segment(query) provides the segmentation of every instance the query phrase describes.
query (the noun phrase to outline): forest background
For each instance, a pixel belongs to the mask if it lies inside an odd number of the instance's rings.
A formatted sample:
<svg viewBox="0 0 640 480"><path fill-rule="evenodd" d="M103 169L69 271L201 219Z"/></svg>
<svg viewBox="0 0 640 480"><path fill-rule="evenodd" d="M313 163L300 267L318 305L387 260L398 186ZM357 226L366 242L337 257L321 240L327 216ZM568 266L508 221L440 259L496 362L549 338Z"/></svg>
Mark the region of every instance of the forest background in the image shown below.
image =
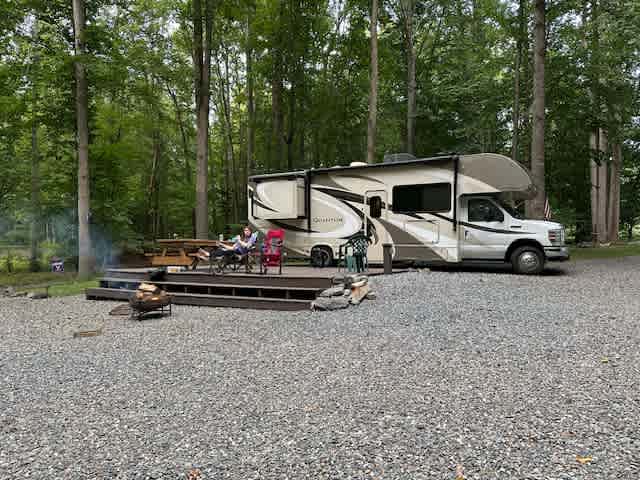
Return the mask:
<svg viewBox="0 0 640 480"><path fill-rule="evenodd" d="M175 236L194 237L233 231L246 217L246 178L254 173L347 164L353 161L380 162L386 153L409 152L422 157L444 152L499 152L532 169L556 219L566 225L576 241L615 242L619 237L630 238L640 217L640 3L636 0L553 1L463 0L128 0L0 0L0 251L21 246L31 269L43 268L53 254L77 263L78 251L95 256L98 264L113 260L115 254L142 248L153 239ZM530 205L530 215L540 217L542 203Z"/></svg>

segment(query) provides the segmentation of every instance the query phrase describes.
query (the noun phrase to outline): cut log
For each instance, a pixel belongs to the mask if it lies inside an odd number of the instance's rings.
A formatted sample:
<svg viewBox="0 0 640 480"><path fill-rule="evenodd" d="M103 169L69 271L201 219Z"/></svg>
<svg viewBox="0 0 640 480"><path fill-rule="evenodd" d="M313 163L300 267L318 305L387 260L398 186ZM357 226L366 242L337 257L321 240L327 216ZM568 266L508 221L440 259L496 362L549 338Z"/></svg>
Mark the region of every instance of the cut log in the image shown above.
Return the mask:
<svg viewBox="0 0 640 480"><path fill-rule="evenodd" d="M364 284L364 285L351 288L351 294L349 299L350 303L354 305L358 305L362 300L369 292L370 288L368 284Z"/></svg>
<svg viewBox="0 0 640 480"><path fill-rule="evenodd" d="M98 336L102 334L102 329L97 329L99 330L78 331L73 333L73 338L78 338L93 337Z"/></svg>
<svg viewBox="0 0 640 480"><path fill-rule="evenodd" d="M138 290L146 292L155 293L161 290L154 284L145 283L141 283L138 288Z"/></svg>
<svg viewBox="0 0 640 480"><path fill-rule="evenodd" d="M123 315L129 316L131 313L131 308L128 304L124 304L116 307L112 309L109 313L109 314L114 316L121 315L125 316Z"/></svg>

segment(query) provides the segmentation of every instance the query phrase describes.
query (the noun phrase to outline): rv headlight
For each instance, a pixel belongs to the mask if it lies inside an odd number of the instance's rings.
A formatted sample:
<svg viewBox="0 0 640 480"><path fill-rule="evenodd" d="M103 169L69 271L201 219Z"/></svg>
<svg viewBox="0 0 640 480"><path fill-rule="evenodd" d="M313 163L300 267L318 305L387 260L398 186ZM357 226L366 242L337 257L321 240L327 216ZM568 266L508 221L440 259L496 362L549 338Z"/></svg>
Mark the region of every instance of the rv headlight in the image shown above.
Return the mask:
<svg viewBox="0 0 640 480"><path fill-rule="evenodd" d="M553 245L564 245L565 237L564 233L564 229L556 229L552 230L548 230L548 236L549 242Z"/></svg>

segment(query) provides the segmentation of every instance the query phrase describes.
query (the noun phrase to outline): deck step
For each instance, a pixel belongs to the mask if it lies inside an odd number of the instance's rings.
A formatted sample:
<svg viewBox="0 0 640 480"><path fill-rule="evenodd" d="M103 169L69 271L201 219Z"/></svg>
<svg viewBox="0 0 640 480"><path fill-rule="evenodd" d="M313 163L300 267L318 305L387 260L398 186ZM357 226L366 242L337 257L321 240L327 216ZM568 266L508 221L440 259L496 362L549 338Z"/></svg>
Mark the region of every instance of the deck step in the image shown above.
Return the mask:
<svg viewBox="0 0 640 480"><path fill-rule="evenodd" d="M172 301L174 304L204 306L271 310L294 311L308 310L310 308L311 300L305 300L293 299L245 296L215 295L189 293L171 292ZM126 289L102 288L91 288L86 290L86 298L94 300L128 300L135 290Z"/></svg>
<svg viewBox="0 0 640 480"><path fill-rule="evenodd" d="M188 271L176 273L167 273L156 283L169 282L176 282L182 284L231 284L235 285L240 284L245 287L253 286L288 287L294 287L315 288L319 290L329 288L332 283L330 277L300 275L256 274L234 273L227 273L220 275L214 275L204 271ZM150 271L130 271L109 270L105 271L105 278L120 279L124 284L128 281L131 283L145 281L149 281Z"/></svg>
<svg viewBox="0 0 640 480"><path fill-rule="evenodd" d="M300 286L291 286L269 285L266 281L259 285L248 285L244 283L222 283L213 281L208 283L191 282L163 281L139 280L110 277L104 277L99 280L101 285L104 283L111 284L137 284L144 281L158 285L183 286L196 287L219 288L255 289L270 290L289 290L315 292L323 291L323 288Z"/></svg>

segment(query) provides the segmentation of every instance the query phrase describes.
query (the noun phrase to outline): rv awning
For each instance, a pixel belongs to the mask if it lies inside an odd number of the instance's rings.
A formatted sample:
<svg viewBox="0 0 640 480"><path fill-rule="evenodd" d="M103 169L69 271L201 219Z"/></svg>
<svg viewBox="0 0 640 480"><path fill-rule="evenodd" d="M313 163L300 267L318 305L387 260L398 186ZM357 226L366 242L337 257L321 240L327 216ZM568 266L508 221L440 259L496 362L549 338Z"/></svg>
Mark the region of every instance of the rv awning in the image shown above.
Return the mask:
<svg viewBox="0 0 640 480"><path fill-rule="evenodd" d="M532 198L535 194L535 187L528 171L518 163L503 155L491 153L480 153L482 154L464 155L460 157L460 173L469 177L471 177L495 188L497 192L508 193L514 198Z"/></svg>

